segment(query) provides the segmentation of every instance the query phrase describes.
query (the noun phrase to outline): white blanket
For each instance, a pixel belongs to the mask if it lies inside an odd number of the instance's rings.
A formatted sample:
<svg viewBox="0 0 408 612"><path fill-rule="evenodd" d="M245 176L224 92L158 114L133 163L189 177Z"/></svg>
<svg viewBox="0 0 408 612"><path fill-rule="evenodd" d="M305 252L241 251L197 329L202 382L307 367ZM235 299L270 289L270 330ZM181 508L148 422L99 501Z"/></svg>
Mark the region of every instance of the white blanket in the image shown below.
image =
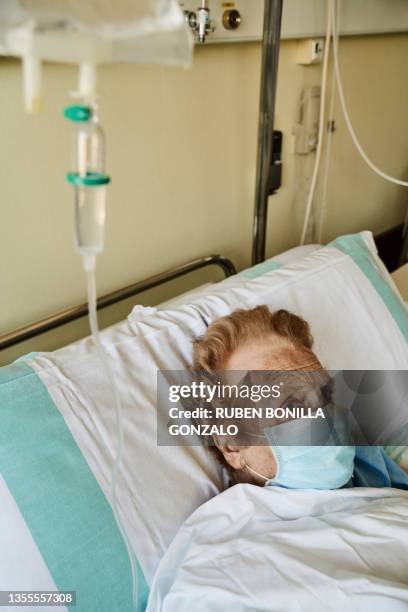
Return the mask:
<svg viewBox="0 0 408 612"><path fill-rule="evenodd" d="M233 487L203 505L185 522L162 559L152 585L147 612L187 612L248 611L313 612L341 610L383 612L408 611L408 493L394 489L353 488L330 491L290 491L277 487L271 490L242 484Z"/></svg>

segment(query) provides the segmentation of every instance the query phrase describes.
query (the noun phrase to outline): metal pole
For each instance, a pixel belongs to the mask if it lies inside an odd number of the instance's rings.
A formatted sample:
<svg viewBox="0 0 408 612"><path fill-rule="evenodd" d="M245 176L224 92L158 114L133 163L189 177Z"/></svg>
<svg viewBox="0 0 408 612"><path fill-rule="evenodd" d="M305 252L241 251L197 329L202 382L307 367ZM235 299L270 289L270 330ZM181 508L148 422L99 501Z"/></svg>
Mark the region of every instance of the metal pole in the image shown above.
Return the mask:
<svg viewBox="0 0 408 612"><path fill-rule="evenodd" d="M279 52L282 12L282 0L265 0L263 34L259 121L255 203L253 232L252 265L265 260L265 250L267 223L267 210L269 191L269 178L272 159L272 143L276 93Z"/></svg>

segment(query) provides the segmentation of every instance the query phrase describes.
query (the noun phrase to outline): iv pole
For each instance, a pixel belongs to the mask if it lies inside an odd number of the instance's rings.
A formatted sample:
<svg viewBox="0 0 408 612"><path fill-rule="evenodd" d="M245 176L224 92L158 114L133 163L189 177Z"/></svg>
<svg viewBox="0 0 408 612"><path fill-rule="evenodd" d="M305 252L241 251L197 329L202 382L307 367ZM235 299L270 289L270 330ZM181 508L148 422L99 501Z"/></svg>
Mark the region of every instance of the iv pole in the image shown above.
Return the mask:
<svg viewBox="0 0 408 612"><path fill-rule="evenodd" d="M274 119L280 39L283 0L265 0L263 33L261 79L258 136L258 145L256 179L256 188L253 229L252 265L265 261L265 250L267 223L267 211L269 192L269 179L272 160L273 126Z"/></svg>

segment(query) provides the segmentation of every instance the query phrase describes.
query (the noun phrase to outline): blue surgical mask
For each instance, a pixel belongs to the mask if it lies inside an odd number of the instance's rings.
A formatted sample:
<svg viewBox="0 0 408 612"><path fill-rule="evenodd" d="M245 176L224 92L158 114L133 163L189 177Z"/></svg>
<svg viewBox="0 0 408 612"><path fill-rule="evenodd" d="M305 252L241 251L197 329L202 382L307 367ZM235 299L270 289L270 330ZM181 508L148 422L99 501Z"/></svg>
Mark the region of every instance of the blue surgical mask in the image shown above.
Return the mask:
<svg viewBox="0 0 408 612"><path fill-rule="evenodd" d="M282 426L264 429L264 432L276 461L277 467L277 472L274 478L270 479L256 472L250 466L246 467L258 476L265 479L265 487L279 486L291 489L321 489L326 490L340 488L348 483L352 475L354 468L355 447L351 445L333 445L339 442L344 442L346 434L346 428L342 420L338 418L334 420L336 427L333 428L333 419L330 424L330 430L324 437L324 445L278 445L276 441L284 441L279 430ZM310 423L297 420L286 424L291 432L290 440L302 439L306 429L311 427ZM313 437L316 437L316 428L313 432ZM285 435L288 442L286 428ZM318 434L317 438L323 439Z"/></svg>
<svg viewBox="0 0 408 612"><path fill-rule="evenodd" d="M350 480L354 469L355 448L351 446L292 446L278 447L271 447L277 463L277 472L275 477L266 482L266 486L281 486L286 488L305 489L322 489L327 490L341 488Z"/></svg>

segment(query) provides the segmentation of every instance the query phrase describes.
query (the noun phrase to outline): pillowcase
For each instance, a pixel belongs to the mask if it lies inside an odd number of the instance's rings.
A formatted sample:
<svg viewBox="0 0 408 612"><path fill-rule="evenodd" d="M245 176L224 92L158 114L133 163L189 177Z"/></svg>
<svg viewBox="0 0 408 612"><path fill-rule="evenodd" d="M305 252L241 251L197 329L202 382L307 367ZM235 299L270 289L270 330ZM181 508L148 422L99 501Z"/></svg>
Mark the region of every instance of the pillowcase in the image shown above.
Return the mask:
<svg viewBox="0 0 408 612"><path fill-rule="evenodd" d="M288 264L309 254L321 248L321 245L315 244L296 246L288 250L261 263L243 270L233 277L229 277L218 283L224 286L231 280L235 280L236 277L248 279L256 278L266 273L277 269L283 265ZM199 287L186 292L159 305L157 308L161 310L183 304L189 304L194 297L201 295L211 293L211 288L215 283L207 283ZM139 311L139 305L134 308Z"/></svg>

